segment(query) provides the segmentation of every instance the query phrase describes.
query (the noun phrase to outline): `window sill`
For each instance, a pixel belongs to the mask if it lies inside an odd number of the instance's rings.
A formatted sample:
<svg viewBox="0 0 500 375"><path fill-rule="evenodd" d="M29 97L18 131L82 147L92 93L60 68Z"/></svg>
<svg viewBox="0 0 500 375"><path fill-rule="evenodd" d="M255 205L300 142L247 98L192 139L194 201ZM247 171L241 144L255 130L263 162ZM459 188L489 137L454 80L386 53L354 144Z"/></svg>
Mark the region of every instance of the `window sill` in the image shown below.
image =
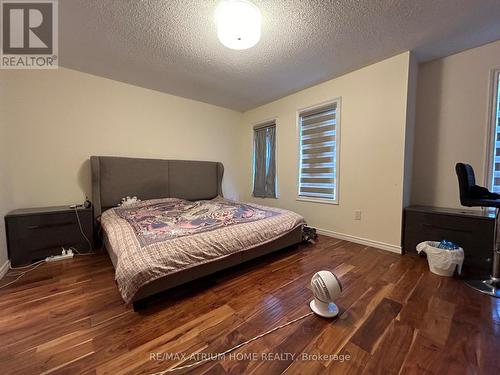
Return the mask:
<svg viewBox="0 0 500 375"><path fill-rule="evenodd" d="M296 200L298 201L302 201L307 202L324 204L335 205L339 205L338 201L324 199L316 198L297 197Z"/></svg>

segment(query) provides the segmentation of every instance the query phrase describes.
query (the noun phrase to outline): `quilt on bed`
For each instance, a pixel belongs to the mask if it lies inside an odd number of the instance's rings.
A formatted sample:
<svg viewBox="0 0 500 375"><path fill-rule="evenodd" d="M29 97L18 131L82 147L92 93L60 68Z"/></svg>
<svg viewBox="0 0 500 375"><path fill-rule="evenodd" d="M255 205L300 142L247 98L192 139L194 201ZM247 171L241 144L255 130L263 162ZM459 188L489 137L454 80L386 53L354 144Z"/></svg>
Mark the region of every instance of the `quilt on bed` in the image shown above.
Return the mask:
<svg viewBox="0 0 500 375"><path fill-rule="evenodd" d="M192 202L173 198L143 201L130 206L114 208L103 213L101 223L111 249L117 257L116 272L116 280L123 299L128 303L142 286L161 277L241 251L249 249L271 241L291 231L305 222L301 216L289 211L252 204L236 202L220 198L212 200Z"/></svg>

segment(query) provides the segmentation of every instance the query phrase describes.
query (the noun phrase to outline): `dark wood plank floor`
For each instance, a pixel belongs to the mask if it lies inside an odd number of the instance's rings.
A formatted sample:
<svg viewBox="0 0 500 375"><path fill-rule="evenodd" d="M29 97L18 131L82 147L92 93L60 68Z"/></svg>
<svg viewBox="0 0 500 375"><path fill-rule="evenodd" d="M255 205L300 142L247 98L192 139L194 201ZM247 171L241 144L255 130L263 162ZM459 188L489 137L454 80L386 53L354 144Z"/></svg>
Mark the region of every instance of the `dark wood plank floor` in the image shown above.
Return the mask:
<svg viewBox="0 0 500 375"><path fill-rule="evenodd" d="M414 374L500 374L500 302L475 292L456 279L444 278L429 273L425 259L406 257L322 236L316 245L302 245L295 249L278 253L161 295L139 314L123 305L114 282L113 268L106 254L81 257L68 261L43 265L13 286L0 290L0 370L2 374L125 374L150 373L166 369L175 364L193 362L165 357L170 353L219 353L262 332L307 313L311 294L307 287L313 272L323 269L334 271L344 283L344 293L337 301L342 313L336 321L310 316L254 342L219 361L211 361L193 369L175 373L246 374L362 374ZM278 358L266 360L261 353L283 354ZM306 361L303 352L310 356Z"/></svg>

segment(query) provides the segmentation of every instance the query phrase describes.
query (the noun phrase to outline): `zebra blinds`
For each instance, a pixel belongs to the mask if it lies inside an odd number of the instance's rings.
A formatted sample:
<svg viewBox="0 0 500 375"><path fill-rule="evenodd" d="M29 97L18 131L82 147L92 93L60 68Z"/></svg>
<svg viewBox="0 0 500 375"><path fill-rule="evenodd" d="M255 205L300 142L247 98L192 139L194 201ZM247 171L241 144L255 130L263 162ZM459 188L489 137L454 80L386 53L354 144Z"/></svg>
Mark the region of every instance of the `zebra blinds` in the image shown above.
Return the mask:
<svg viewBox="0 0 500 375"><path fill-rule="evenodd" d="M495 78L496 80L496 97L494 98L495 102L495 114L494 119L495 123L494 154L492 177L492 190L496 193L500 193L500 74L497 74Z"/></svg>
<svg viewBox="0 0 500 375"><path fill-rule="evenodd" d="M299 179L299 197L304 197L329 200L333 201L337 201L337 160L338 128L337 117L338 103L335 102L317 109L302 112L299 116L300 134L300 156Z"/></svg>

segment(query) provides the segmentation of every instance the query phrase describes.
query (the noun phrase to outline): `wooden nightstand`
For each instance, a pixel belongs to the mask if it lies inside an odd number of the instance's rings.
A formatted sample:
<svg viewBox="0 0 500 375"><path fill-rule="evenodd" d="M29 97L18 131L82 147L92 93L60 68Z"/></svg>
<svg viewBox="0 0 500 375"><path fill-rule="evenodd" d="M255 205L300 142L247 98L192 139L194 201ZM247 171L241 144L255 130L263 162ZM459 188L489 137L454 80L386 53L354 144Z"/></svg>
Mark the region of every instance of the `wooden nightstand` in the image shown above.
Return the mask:
<svg viewBox="0 0 500 375"><path fill-rule="evenodd" d="M13 266L24 265L51 255L59 255L62 247L73 247L80 251L90 251L89 246L82 234L79 227L75 210L65 206L49 207L14 210L5 216L8 250L9 258ZM83 230L94 248L93 217L92 208L78 208L78 214Z"/></svg>

